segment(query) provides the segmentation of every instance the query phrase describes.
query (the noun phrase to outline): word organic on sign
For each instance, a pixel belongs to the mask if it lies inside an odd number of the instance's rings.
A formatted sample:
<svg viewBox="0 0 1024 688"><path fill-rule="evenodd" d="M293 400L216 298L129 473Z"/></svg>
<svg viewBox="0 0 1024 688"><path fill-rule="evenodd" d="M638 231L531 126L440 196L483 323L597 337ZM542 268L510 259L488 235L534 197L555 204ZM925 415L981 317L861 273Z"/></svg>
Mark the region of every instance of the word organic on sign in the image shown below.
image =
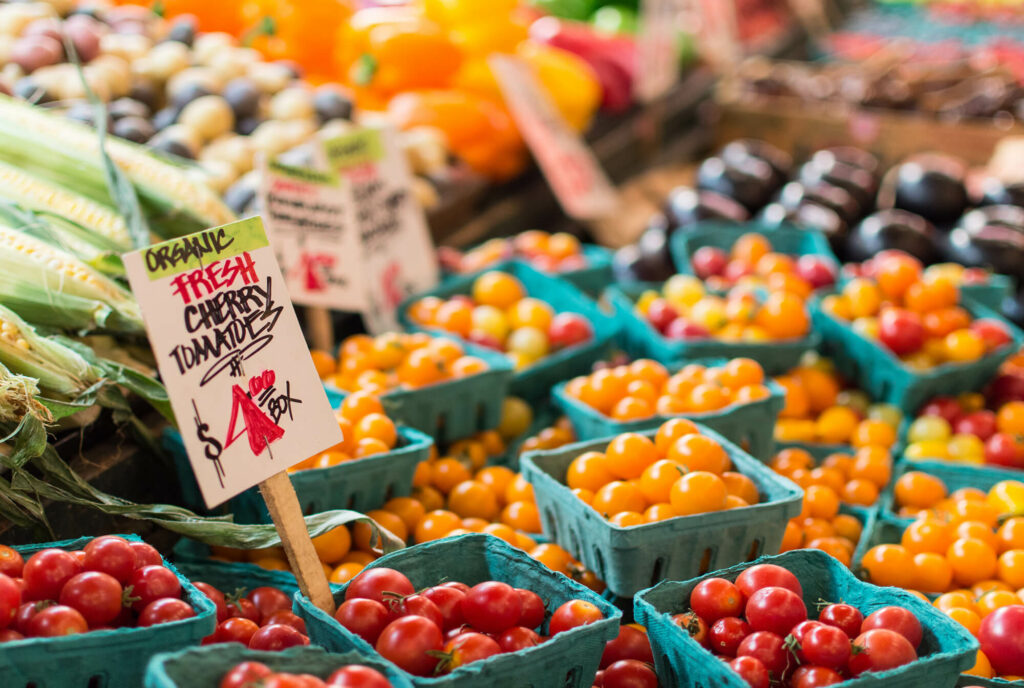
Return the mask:
<svg viewBox="0 0 1024 688"><path fill-rule="evenodd" d="M302 305L352 311L360 311L366 302L361 274L361 247L349 183L334 173L290 166L271 161L262 163L261 194L264 218L293 301Z"/></svg>
<svg viewBox="0 0 1024 688"><path fill-rule="evenodd" d="M310 357L285 284L259 216L156 245L127 254L123 259L131 286L141 306L149 338L205 502L212 507L343 439Z"/></svg>
<svg viewBox="0 0 1024 688"><path fill-rule="evenodd" d="M350 181L361 248L361 272L365 287L365 304L362 310L367 327L375 333L397 328L396 308L407 296L434 287L439 277L434 248L422 209L411 193L412 179L406 160L398 145L394 132L388 128L365 128L323 141L323 149L328 167Z"/></svg>

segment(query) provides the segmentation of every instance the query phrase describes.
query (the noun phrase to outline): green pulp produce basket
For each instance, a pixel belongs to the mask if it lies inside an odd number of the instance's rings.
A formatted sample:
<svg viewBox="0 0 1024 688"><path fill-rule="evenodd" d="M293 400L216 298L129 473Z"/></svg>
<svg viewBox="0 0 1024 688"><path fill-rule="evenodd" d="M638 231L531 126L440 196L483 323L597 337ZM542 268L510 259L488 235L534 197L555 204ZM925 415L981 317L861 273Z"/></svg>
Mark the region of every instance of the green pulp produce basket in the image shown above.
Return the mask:
<svg viewBox="0 0 1024 688"><path fill-rule="evenodd" d="M196 617L148 627L90 631L86 633L50 638L31 638L3 643L0 647L0 685L4 688L137 688L142 683L148 660L156 654L198 645L202 639L213 632L216 624L216 606L167 561L162 562L178 577L182 588L182 597L196 612ZM49 548L69 550L81 549L94 538L86 537L71 540L15 547L26 559L35 552ZM120 535L127 540L141 541L136 535Z"/></svg>
<svg viewBox="0 0 1024 688"><path fill-rule="evenodd" d="M361 511L376 508L392 497L408 495L411 491L413 477L417 464L428 458L433 441L425 434L413 429L399 426L398 431L398 446L388 453L348 461L332 467L297 471L289 475L304 513L308 515L334 509L352 509ZM180 435L177 430L168 427L163 434L163 445L172 454L184 498L186 504L200 510L205 508ZM270 516L258 488L254 487L229 500L223 508L234 515L236 523L271 523Z"/></svg>
<svg viewBox="0 0 1024 688"><path fill-rule="evenodd" d="M785 391L771 379L766 379L765 383L771 393L769 397L745 404L732 404L716 411L679 414L675 416L656 415L646 419L630 421L617 421L566 394L567 382L559 383L552 391L555 402L570 420L580 441L614 436L626 432L640 432L655 430L670 417L682 417L698 422L718 432L731 441L743 447L752 455L762 461L768 461L774 448L773 432L775 421L785 402ZM709 366L720 366L727 363L727 359L702 359L690 362ZM681 366L673 366L674 370Z"/></svg>
<svg viewBox="0 0 1024 688"><path fill-rule="evenodd" d="M820 300L813 300L812 305L813 327L822 337L822 352L833 359L840 373L849 379L854 379L873 398L899 406L904 414L911 413L932 397L941 394L946 395L977 390L991 378L1005 360L1024 343L1024 333L994 312L978 303L966 300L961 305L975 318L991 318L1001 321L1010 333L1013 341L976 361L963 364L943 364L927 371L916 371L907 367L894 355L879 343L868 340L854 331L850 325L835 318L822 310Z"/></svg>
<svg viewBox="0 0 1024 688"><path fill-rule="evenodd" d="M223 676L241 662L260 662L275 671L299 674L313 674L324 680L337 669L349 665L363 665L375 669L386 676L394 688L409 688L409 683L392 667L383 662L371 660L353 652L342 654L331 654L319 647L295 647L276 652L250 650L238 643L229 643L185 650L180 652L159 654L151 660L145 678L145 688L218 688Z"/></svg>
<svg viewBox="0 0 1024 688"><path fill-rule="evenodd" d="M522 457L521 468L526 479L533 485L545 535L564 547L598 576L616 596L631 597L638 591L665 579L685 579L701 573L755 558L767 552L778 552L788 520L801 512L802 490L712 430L702 427L701 432L718 441L726 450L735 470L751 478L758 489L762 502L748 507L668 519L663 521L624 528L613 525L593 508L576 497L564 483L567 468L577 456L589 451L604 451L611 438L573 444L554 450L528 453ZM641 433L653 438L654 432Z"/></svg>
<svg viewBox="0 0 1024 688"><path fill-rule="evenodd" d="M961 294L964 298L980 304L996 312L1001 312L1003 303L1006 298L1012 295L1014 288L1014 280L1009 276L996 273L991 273L987 284L968 284L959 286Z"/></svg>
<svg viewBox="0 0 1024 688"><path fill-rule="evenodd" d="M580 599L596 605L606 616L603 620L558 634L540 645L516 652L502 654L461 667L449 674L435 677L419 677L400 672L417 687L497 688L540 688L544 686L583 688L591 685L606 642L618 634L620 611L596 593L563 575L552 571L523 552L490 535L469 534L444 539L403 549L376 560L367 568L386 567L405 573L417 590L447 581L459 581L471 586L484 581L495 580L534 591L542 598L549 613L569 600ZM380 655L364 640L343 628L334 618L316 607L304 596L296 595L295 611L305 619L311 641L332 651L355 651L366 657L381 660ZM335 593L335 600L340 603L345 599L343 590Z"/></svg>
<svg viewBox="0 0 1024 688"><path fill-rule="evenodd" d="M728 253L736 241L745 234L754 233L762 234L770 243L773 251L795 257L806 255L820 256L830 262L838 278L839 262L824 235L816 231L803 230L789 226L767 228L758 223L701 222L697 224L692 231L674 233L671 239L671 251L677 270L682 274L694 274L692 259L695 252L704 247L711 247L721 249Z"/></svg>
<svg viewBox="0 0 1024 688"><path fill-rule="evenodd" d="M486 362L488 369L478 374L458 379L452 379L417 389L402 389L386 392L380 398L388 417L395 421L431 436L439 443L470 436L477 432L494 428L500 423L502 404L514 371L508 358L494 351L459 341L468 355L476 356ZM326 382L324 387L332 407L338 408L348 393Z"/></svg>
<svg viewBox="0 0 1024 688"><path fill-rule="evenodd" d="M587 262L587 266L576 270L545 273L564 279L586 293L592 295L597 295L613 280L612 267L612 254L609 249L595 244L582 244L582 253ZM464 272L460 273L444 272L443 277L443 285L469 275L478 275L501 265L500 261L475 272L470 273Z"/></svg>
<svg viewBox="0 0 1024 688"><path fill-rule="evenodd" d="M176 569L193 583L203 582L213 586L227 595L235 593L242 588L246 594L254 588L267 586L277 588L291 596L300 589L292 572L265 569L254 564L206 559L202 560L189 557L176 557ZM332 588L340 587L332 583Z"/></svg>
<svg viewBox="0 0 1024 688"><path fill-rule="evenodd" d="M648 628L659 680L665 686L700 688L746 688L746 682L727 665L691 638L688 632L671 621L672 615L688 611L690 593L701 580L712 577L734 580L744 570L756 564L769 563L787 568L796 575L802 585L804 602L809 610L814 610L819 600L840 601L857 607L865 616L879 608L892 605L908 608L920 620L924 633L918 651L919 659L905 666L883 672L871 673L841 682L844 688L883 686L887 688L915 688L953 685L959 673L973 666L978 644L966 629L927 603L902 590L875 586L858 580L847 568L825 553L817 550L797 550L779 555L766 557L682 582L666 581L636 595L634 611L637 621Z"/></svg>
<svg viewBox="0 0 1024 688"><path fill-rule="evenodd" d="M508 393L533 401L547 398L553 385L565 378L590 371L592 364L599 360L609 347L618 331L618 322L602 311L597 304L576 287L563 279L544 274L521 262L513 261L494 268L511 274L521 281L528 295L546 302L558 313L573 312L582 315L592 326L594 333L593 340L554 353L514 374ZM408 308L418 299L428 295L446 298L459 294L470 294L475 277L471 275L462 277L432 290L406 300L399 308L399 319L405 330L424 331L437 335L451 334L440 330L418 326L408 318Z"/></svg>
<svg viewBox="0 0 1024 688"><path fill-rule="evenodd" d="M620 344L633 357L652 358L666 365L673 365L697 358L725 357L729 358L748 357L758 361L769 375L782 374L795 367L806 352L816 348L821 339L813 329L805 336L797 339L771 342L726 342L710 338L705 339L675 340L665 337L635 311L635 303L642 293L649 290L660 291L661 283L632 283L608 287L602 296L612 306L620 327L619 336Z"/></svg>

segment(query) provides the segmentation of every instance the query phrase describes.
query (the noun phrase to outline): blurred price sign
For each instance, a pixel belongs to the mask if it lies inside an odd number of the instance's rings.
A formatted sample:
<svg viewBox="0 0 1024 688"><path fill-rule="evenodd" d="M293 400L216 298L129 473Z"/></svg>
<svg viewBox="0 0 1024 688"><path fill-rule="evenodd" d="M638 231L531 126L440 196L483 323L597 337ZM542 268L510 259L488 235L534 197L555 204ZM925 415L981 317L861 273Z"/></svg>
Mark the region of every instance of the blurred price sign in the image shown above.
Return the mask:
<svg viewBox="0 0 1024 688"><path fill-rule="evenodd" d="M492 55L489 61L505 99L527 144L564 211L573 218L581 220L594 220L611 215L618 205L617 193L592 152L577 133L567 124L527 64L516 58L504 55Z"/></svg>
<svg viewBox="0 0 1024 688"><path fill-rule="evenodd" d="M649 102L657 99L671 89L679 79L679 54L677 49L678 35L681 28L681 17L685 11L686 0L642 0L640 6L639 29L636 43L638 64L635 92L640 101Z"/></svg>
<svg viewBox="0 0 1024 688"><path fill-rule="evenodd" d="M823 36L830 31L829 15L826 5L826 0L788 0L788 4L803 24L807 31L813 36Z"/></svg>
<svg viewBox="0 0 1024 688"><path fill-rule="evenodd" d="M393 129L382 127L360 129L322 142L327 166L351 183L360 248L359 253L365 301L361 309L367 329L379 333L398 328L397 308L406 297L434 286L439 278L435 249L422 208L412 193L412 176Z"/></svg>
<svg viewBox="0 0 1024 688"><path fill-rule="evenodd" d="M701 23L701 30L698 35L699 47L704 56L717 71L727 71L737 64L742 56L742 48L739 38L735 0L696 0L697 8Z"/></svg>

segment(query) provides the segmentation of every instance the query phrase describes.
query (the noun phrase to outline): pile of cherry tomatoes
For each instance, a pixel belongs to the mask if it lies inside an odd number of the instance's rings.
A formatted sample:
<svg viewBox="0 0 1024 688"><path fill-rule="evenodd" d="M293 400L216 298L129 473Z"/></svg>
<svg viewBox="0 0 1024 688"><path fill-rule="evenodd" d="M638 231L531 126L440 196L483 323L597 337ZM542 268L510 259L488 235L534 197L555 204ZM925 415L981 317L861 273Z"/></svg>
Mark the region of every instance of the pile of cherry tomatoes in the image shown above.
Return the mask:
<svg viewBox="0 0 1024 688"><path fill-rule="evenodd" d="M221 680L218 688L391 688L392 684L385 676L373 668L360 665L350 665L338 668L324 680L310 674L294 674L283 672L275 672L262 662L242 662L232 668Z"/></svg>
<svg viewBox="0 0 1024 688"><path fill-rule="evenodd" d="M280 589L272 586L261 586L248 591L240 589L228 594L205 582L193 581L194 586L215 603L217 624L214 633L203 640L203 644L238 642L254 650L275 651L309 644L305 622L292 612L292 597Z"/></svg>

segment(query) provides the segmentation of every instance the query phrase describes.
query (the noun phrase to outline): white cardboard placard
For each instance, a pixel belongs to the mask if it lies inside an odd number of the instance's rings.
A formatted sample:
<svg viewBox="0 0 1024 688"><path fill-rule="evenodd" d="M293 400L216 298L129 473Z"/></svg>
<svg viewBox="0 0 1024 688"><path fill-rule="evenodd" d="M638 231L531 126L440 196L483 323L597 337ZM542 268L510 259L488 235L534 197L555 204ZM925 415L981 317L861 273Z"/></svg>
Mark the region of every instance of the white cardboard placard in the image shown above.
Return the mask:
<svg viewBox="0 0 1024 688"><path fill-rule="evenodd" d="M125 255L124 264L133 291L140 304L149 338L199 486L207 506L212 507L342 440L342 435L312 361L271 245L258 216L154 245Z"/></svg>
<svg viewBox="0 0 1024 688"><path fill-rule="evenodd" d="M617 194L592 152L582 139L565 121L532 71L529 65L518 58L495 54L488 59L505 99L526 142L561 206L568 215L581 220L593 220L613 214L618 204Z"/></svg>
<svg viewBox="0 0 1024 688"><path fill-rule="evenodd" d="M680 16L684 9L684 0L641 0L638 33L636 43L638 66L635 90L637 97L646 103L655 100L670 90L678 80L680 75L679 56L677 49L677 34L680 29Z"/></svg>
<svg viewBox="0 0 1024 688"><path fill-rule="evenodd" d="M408 296L431 288L438 283L439 272L435 250L422 208L413 196L411 172L393 129L386 127L368 127L322 141L328 168L336 172L351 184L361 247L361 269L365 301L362 311L367 329L376 334L398 328L397 307Z"/></svg>
<svg viewBox="0 0 1024 688"><path fill-rule="evenodd" d="M301 305L349 311L360 311L366 303L362 274L361 245L359 239L350 184L335 173L285 165L278 162L261 159L260 164L261 174L260 195L263 218L293 302Z"/></svg>

